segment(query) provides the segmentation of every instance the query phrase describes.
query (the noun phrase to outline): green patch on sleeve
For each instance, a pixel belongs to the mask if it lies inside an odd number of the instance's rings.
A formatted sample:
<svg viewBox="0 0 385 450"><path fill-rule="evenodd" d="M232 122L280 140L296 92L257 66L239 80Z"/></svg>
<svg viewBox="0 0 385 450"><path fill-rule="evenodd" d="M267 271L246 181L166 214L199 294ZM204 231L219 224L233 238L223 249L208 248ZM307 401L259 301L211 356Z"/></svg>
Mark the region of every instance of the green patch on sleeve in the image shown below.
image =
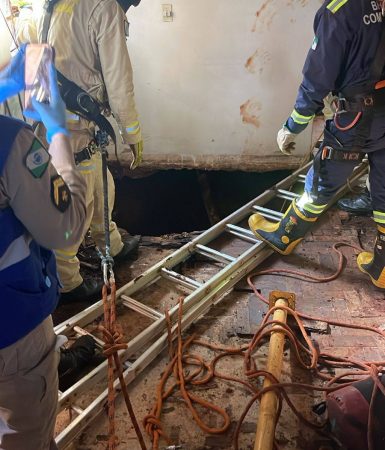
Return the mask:
<svg viewBox="0 0 385 450"><path fill-rule="evenodd" d="M39 140L35 138L33 141L25 159L25 164L29 172L36 178L41 178L46 170L49 164L50 160L50 156L47 150L43 146Z"/></svg>

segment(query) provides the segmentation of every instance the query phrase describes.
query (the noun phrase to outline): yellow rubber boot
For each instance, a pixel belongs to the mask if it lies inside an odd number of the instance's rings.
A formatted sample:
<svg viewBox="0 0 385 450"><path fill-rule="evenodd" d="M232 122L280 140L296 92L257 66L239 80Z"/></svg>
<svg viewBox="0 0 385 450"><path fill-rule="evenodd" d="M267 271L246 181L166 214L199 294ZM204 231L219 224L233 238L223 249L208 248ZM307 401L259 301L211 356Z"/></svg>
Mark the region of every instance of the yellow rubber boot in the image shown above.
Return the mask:
<svg viewBox="0 0 385 450"><path fill-rule="evenodd" d="M362 252L358 255L357 259L357 263L360 271L368 275L374 285L380 288L385 289L385 228L378 225L378 233L375 244L374 248L374 252Z"/></svg>
<svg viewBox="0 0 385 450"><path fill-rule="evenodd" d="M314 224L325 207L325 205L319 205L305 204L305 209L300 209L294 200L279 223L275 223L271 222L266 219L260 214L255 214L250 217L248 222L250 228L257 238L267 243L276 251L283 255L289 255L301 241L307 232Z"/></svg>

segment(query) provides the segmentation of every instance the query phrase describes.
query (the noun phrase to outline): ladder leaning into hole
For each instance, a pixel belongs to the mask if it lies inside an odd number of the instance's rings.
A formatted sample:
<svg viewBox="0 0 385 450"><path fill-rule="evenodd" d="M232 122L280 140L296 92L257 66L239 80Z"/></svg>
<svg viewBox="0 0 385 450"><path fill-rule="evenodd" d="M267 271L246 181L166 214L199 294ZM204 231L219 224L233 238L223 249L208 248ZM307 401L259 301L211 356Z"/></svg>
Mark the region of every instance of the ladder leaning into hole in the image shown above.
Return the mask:
<svg viewBox="0 0 385 450"><path fill-rule="evenodd" d="M124 365L124 377L127 384L131 383L161 352L167 345L167 327L165 314L131 297L160 280L165 279L190 291L184 301L182 328L184 330L203 315L212 305L218 302L236 283L253 270L273 252L270 247L256 238L251 231L241 223L252 213L258 212L270 220L279 221L284 213L267 207L270 202L276 202L278 198L285 203L299 197L295 191L305 181L305 175L312 163L309 163L191 241L118 290L116 298L117 303L151 320L150 325L128 342L127 349L119 351L119 355ZM107 372L107 361L104 361L67 390L59 393L59 412L68 408L77 415L64 430L55 438L59 449L65 449L76 436L94 419L102 412L107 399L107 389L98 395L82 410L75 401L97 383L105 380ZM103 305L101 300L54 328L57 334L71 335L76 334L89 334L84 328L103 315ZM223 265L217 273L205 282L201 282L177 272L176 267L196 254L202 255L215 264L219 263ZM249 244L239 256L232 256L213 248L213 242L225 233ZM349 181L349 186L354 186L367 170L367 163L363 162L355 169ZM177 304L168 311L175 331L178 309ZM338 198L348 191L348 185L344 185L337 193L330 204L334 203ZM98 345L103 346L103 340L95 338ZM118 388L119 379L114 382Z"/></svg>

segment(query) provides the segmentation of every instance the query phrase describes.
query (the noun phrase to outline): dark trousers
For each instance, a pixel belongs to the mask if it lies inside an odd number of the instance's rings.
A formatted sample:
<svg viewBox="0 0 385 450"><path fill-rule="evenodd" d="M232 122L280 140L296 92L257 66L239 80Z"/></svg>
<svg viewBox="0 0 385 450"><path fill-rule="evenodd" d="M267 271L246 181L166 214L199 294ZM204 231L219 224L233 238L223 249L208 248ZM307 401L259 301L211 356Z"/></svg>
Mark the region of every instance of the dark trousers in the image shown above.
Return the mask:
<svg viewBox="0 0 385 450"><path fill-rule="evenodd" d="M337 191L343 186L355 167L358 165L358 161L346 161L322 160L319 172L318 194L312 193L314 203L320 205L327 204ZM385 149L369 152L368 157L370 167L369 178L371 189L372 202L373 206L373 210L385 213ZM310 194L312 190L314 173L314 167L311 167L306 177L305 187L305 191Z"/></svg>

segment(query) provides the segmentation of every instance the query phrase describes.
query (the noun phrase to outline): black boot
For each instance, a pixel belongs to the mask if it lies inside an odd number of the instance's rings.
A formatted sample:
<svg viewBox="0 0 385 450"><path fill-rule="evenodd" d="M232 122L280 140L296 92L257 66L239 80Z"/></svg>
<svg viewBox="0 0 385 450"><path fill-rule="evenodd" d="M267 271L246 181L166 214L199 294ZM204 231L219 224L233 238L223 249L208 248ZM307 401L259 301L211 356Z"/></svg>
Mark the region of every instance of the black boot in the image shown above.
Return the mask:
<svg viewBox="0 0 385 450"><path fill-rule="evenodd" d="M374 249L374 253L368 252L362 252L358 255L357 259L357 263L360 271L366 274L370 277L373 284L378 287L385 289L385 228L378 225L378 233L375 244Z"/></svg>
<svg viewBox="0 0 385 450"><path fill-rule="evenodd" d="M69 349L61 349L60 354L60 360L58 368L59 382L61 385L66 384L69 378L74 378L83 368L87 366L94 356L96 347L96 344L94 340L91 336L85 335L87 336L81 336Z"/></svg>
<svg viewBox="0 0 385 450"><path fill-rule="evenodd" d="M137 235L136 236L132 236L128 234L122 235L123 247L118 254L113 257L114 261L118 263L131 260L132 261L138 259L138 249L141 236Z"/></svg>
<svg viewBox="0 0 385 450"><path fill-rule="evenodd" d="M60 294L60 304L80 301L88 301L99 300L102 295L102 291L103 283L101 280L93 279L86 279L77 287L70 291L65 293Z"/></svg>
<svg viewBox="0 0 385 450"><path fill-rule="evenodd" d="M349 197L340 199L337 204L338 208L349 213L357 215L367 215L371 214L373 209L372 204L370 192L366 189L362 193L353 197Z"/></svg>
<svg viewBox="0 0 385 450"><path fill-rule="evenodd" d="M95 353L96 345L95 341L90 335L85 335L76 340L74 344L70 348L66 349L61 349L60 354L60 360L58 368L59 377L67 374L70 372L83 368L90 362L93 357Z"/></svg>
<svg viewBox="0 0 385 450"><path fill-rule="evenodd" d="M249 224L250 228L257 237L267 243L276 251L284 255L290 254L303 238L307 232L314 224L326 205L319 206L315 205L308 205L312 210L316 210L317 214L307 211L301 211L294 200L279 223L270 222L258 213L253 215L249 219Z"/></svg>

